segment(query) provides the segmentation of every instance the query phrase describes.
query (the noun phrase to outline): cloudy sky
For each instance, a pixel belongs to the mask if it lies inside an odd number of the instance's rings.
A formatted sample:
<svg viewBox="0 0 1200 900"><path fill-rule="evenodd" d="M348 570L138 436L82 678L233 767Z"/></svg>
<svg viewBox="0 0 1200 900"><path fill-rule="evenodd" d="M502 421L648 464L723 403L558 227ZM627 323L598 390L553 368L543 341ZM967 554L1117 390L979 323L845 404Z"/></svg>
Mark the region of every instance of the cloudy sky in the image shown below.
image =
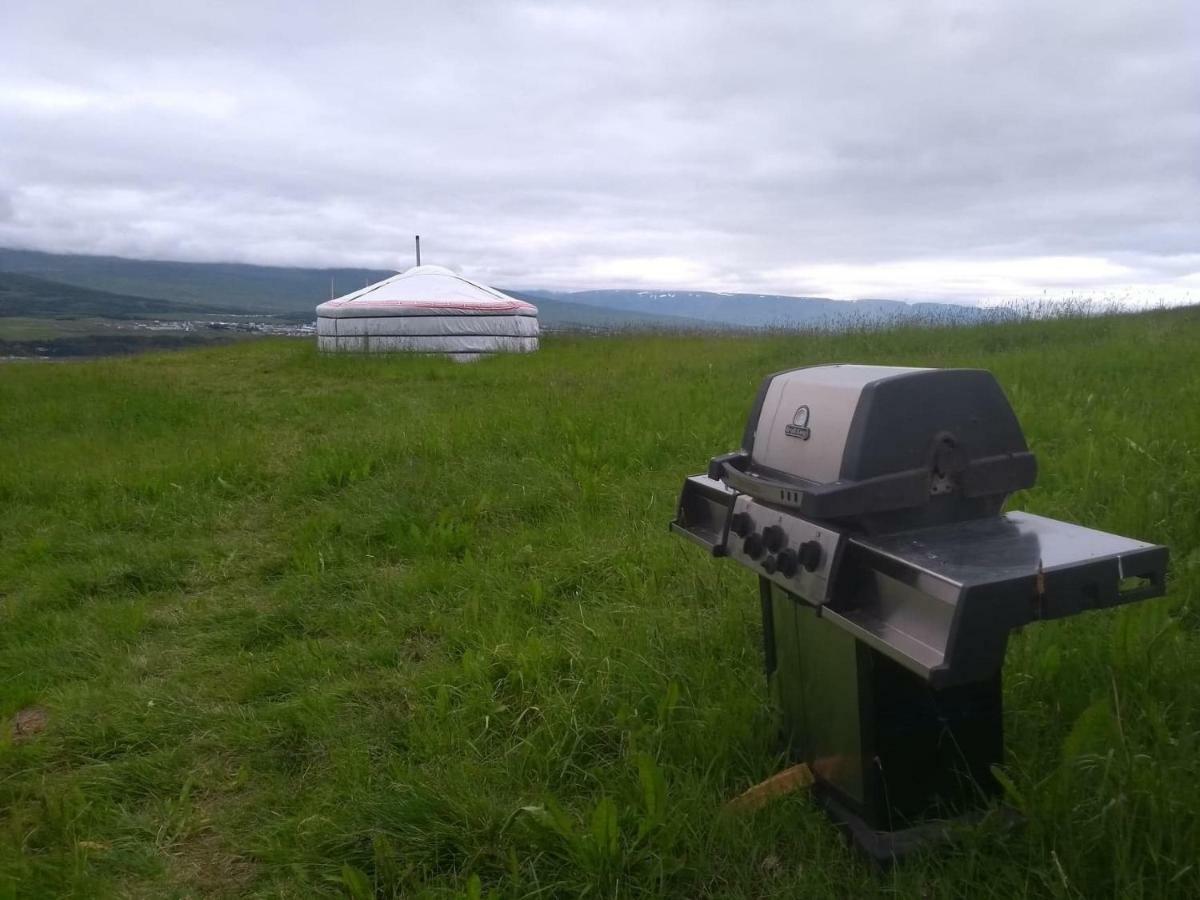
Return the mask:
<svg viewBox="0 0 1200 900"><path fill-rule="evenodd" d="M9 0L0 14L0 246L145 257L309 265L407 266L413 232L422 233L426 258L503 285L556 288L635 286L935 299L981 299L1066 294L1200 300L1200 4L1186 0L779 2L421 2L66 2Z"/></svg>

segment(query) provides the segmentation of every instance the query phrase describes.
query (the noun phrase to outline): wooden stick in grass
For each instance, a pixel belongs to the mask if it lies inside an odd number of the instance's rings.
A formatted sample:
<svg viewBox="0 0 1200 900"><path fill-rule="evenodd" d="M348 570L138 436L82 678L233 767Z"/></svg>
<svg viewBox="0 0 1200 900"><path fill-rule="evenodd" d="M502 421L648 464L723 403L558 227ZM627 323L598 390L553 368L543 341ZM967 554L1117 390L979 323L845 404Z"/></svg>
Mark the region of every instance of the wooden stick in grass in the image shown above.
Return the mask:
<svg viewBox="0 0 1200 900"><path fill-rule="evenodd" d="M811 786L814 780L812 772L806 764L801 763L784 770L759 783L728 802L724 808L725 812L741 814L755 811L762 808L773 799Z"/></svg>

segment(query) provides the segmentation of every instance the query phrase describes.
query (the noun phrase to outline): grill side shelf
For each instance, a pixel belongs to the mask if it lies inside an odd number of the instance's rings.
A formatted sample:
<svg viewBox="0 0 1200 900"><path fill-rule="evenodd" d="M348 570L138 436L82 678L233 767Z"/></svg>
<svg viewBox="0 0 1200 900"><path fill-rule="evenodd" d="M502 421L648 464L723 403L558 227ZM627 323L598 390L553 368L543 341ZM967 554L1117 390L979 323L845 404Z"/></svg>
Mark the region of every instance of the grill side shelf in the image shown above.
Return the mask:
<svg viewBox="0 0 1200 900"><path fill-rule="evenodd" d="M671 531L680 534L709 551L714 557L726 556L731 513L737 494L722 483L704 475L696 475L686 478L680 497L675 519L670 525Z"/></svg>
<svg viewBox="0 0 1200 900"><path fill-rule="evenodd" d="M889 535L855 536L851 539L851 565L845 566L833 606L863 639L934 684L959 683L990 676L1002 666L1007 638L1012 629L1032 622L1076 614L1164 594L1167 559L1166 548L1027 513L1016 513Z"/></svg>

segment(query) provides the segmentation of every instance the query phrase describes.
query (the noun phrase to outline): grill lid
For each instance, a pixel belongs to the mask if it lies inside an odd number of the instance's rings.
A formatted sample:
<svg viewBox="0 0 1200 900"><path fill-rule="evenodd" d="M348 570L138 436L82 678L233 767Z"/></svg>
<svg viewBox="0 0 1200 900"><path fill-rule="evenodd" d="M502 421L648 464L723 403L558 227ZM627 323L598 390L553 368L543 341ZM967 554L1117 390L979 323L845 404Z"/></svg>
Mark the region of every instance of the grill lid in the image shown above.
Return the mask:
<svg viewBox="0 0 1200 900"><path fill-rule="evenodd" d="M745 430L741 451L712 458L708 474L738 491L809 517L840 520L889 514L887 527L896 528L905 510L911 522L961 520L997 513L1008 493L1034 485L1037 465L1004 393L990 372L982 370L833 365L790 370L768 376L761 386Z"/></svg>

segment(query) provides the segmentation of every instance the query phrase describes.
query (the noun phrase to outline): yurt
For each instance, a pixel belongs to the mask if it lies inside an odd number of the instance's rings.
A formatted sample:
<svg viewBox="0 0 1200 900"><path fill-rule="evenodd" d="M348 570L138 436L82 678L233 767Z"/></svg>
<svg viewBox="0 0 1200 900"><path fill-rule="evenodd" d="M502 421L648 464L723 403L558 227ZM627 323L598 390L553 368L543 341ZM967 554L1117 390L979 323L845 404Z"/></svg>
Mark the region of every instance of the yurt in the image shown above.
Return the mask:
<svg viewBox="0 0 1200 900"><path fill-rule="evenodd" d="M465 361L487 354L507 352L529 352L537 350L539 332L537 307L435 265L419 265L357 291L320 304L317 308L318 344L320 351L349 352L406 352L448 354Z"/></svg>

